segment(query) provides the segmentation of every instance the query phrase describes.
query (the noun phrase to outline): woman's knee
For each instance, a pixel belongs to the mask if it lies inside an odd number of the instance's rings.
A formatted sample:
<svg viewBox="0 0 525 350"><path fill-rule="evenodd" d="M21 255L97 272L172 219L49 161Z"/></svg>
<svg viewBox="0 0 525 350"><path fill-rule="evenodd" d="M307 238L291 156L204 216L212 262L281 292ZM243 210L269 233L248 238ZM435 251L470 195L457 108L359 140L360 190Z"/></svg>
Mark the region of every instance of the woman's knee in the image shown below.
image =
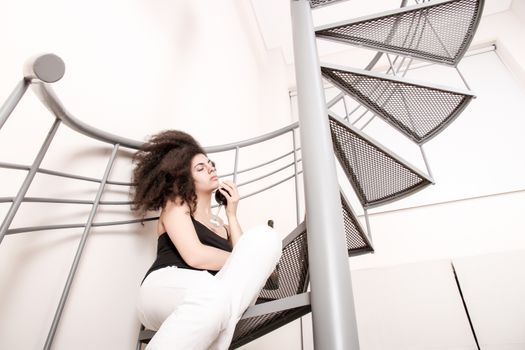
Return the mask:
<svg viewBox="0 0 525 350"><path fill-rule="evenodd" d="M246 233L247 237L246 237L258 250L263 251L267 254L273 256L278 260L281 255L282 249L282 240L281 236L279 232L270 227L261 225L252 229Z"/></svg>

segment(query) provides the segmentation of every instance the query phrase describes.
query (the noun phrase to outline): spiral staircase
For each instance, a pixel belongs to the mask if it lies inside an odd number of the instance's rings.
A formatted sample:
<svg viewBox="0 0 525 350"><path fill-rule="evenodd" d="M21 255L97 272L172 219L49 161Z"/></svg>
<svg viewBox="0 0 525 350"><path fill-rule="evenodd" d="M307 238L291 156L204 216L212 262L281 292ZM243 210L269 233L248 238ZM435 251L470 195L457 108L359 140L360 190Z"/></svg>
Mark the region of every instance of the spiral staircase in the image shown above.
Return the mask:
<svg viewBox="0 0 525 350"><path fill-rule="evenodd" d="M373 61L364 70L324 63L317 67L325 80L340 91L337 97L326 103L326 119L335 156L353 188L368 221L367 209L394 201L414 193L434 183L427 165L427 172L422 171L372 138L356 125L355 110L342 116L333 111L334 106L350 98L374 118L378 117L419 146L426 163L422 145L440 133L463 111L474 96L470 91L418 82L404 77L413 59L446 65L456 68L471 42L481 16L484 0L439 0L408 6L403 0L400 9L315 28L315 37L379 51ZM44 348L50 349L90 232L91 228L118 225L131 225L158 218L153 217L103 222L94 221L99 206L129 206L129 201L101 201L108 184L128 189L133 183L109 179L120 149L138 150L142 143L102 131L84 123L68 112L53 91L51 84L61 79L65 71L64 63L56 55L48 54L30 59L24 66L24 77L0 109L0 128L4 125L29 86L55 118L40 150L31 165L0 162L0 169L26 172L25 179L14 196L0 197L0 202L11 204L0 228L0 244L4 237L28 232L63 229L83 228L82 236L59 302ZM210 153L233 152L235 161L230 172L219 176L246 176L254 171L264 171L264 176L253 175L251 179L239 184L244 198L257 195L288 181L295 182L297 227L284 238L282 257L275 272L261 292L256 304L247 310L237 326L231 348L237 348L312 311L312 304L309 289L310 276L308 222L300 217L298 179L306 169L302 166L303 148L298 146L297 134L302 126L301 121L257 138L226 145L205 148ZM41 164L61 123L85 137L95 139L112 148L105 172L100 179L43 168ZM22 203L90 205L88 221L76 224L53 223L21 227L10 227ZM40 174L99 184L94 200L30 197L26 194L34 178ZM363 228L344 193L340 191L340 210L343 219L347 256L373 253L369 227ZM238 155L247 147L272 141L282 137L290 137L291 149L282 149L282 156L265 160L250 168L238 169ZM242 186L260 183L262 179L276 174L280 176L269 185L247 192L242 191ZM387 55L390 65L386 73L371 70L382 55ZM137 348L151 339L153 331L141 328ZM309 0L311 9L330 5L338 0ZM288 163L276 170L262 170L283 160ZM301 138L302 146L311 140ZM319 287L312 283L311 291ZM327 236L333 232L321 232Z"/></svg>

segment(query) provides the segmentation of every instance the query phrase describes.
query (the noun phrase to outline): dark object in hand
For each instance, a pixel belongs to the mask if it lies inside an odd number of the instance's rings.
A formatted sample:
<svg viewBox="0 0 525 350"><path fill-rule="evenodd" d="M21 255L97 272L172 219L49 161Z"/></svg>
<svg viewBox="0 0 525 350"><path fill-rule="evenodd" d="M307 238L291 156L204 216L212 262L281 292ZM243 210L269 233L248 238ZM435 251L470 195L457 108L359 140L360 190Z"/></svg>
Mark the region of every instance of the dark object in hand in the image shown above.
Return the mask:
<svg viewBox="0 0 525 350"><path fill-rule="evenodd" d="M269 277L266 282L263 288L263 289L268 290L275 290L279 289L279 264L277 264L274 270ZM274 221L270 219L270 220L267 221L267 225L272 228L274 227Z"/></svg>
<svg viewBox="0 0 525 350"><path fill-rule="evenodd" d="M217 189L215 193L215 198L216 202L220 205L222 205L226 206L227 204L227 200L225 196ZM223 190L225 190L229 195L229 192L223 188Z"/></svg>

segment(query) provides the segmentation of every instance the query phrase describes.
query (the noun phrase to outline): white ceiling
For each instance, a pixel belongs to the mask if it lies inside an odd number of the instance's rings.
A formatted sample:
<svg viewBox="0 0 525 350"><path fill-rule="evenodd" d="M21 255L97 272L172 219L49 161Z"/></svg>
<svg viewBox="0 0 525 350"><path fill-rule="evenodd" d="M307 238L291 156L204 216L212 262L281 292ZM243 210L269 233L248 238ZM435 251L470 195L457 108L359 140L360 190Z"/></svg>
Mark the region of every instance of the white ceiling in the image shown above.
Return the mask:
<svg viewBox="0 0 525 350"><path fill-rule="evenodd" d="M267 51L274 50L280 50L287 64L293 64L293 52L290 7L290 2L285 0L250 0L252 9L263 41ZM315 27L344 20L393 9L398 8L402 0L346 0L348 1L337 2L331 5L312 10L313 23ZM485 4L483 12L483 16L485 16L499 12L508 10L512 4L512 0L485 0ZM343 45L322 40L318 40L317 43L320 57L337 53L346 50ZM416 4L414 0L409 0L408 5Z"/></svg>

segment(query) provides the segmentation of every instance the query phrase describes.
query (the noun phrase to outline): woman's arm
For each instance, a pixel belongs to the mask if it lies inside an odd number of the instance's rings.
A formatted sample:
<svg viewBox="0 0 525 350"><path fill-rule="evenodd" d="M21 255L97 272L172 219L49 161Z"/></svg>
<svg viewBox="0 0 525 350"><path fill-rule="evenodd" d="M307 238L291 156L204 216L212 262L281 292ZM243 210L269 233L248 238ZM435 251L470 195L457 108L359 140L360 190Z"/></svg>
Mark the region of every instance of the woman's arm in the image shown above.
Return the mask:
<svg viewBox="0 0 525 350"><path fill-rule="evenodd" d="M192 267L196 268L216 271L221 269L230 254L229 252L213 247L202 244L198 238L190 215L190 211L187 204L176 203L169 200L161 215L160 219L170 238L186 263Z"/></svg>
<svg viewBox="0 0 525 350"><path fill-rule="evenodd" d="M229 239L233 248L237 242L242 234L242 230L239 222L237 218L237 211L238 203L240 198L237 187L233 182L226 180L221 185L218 190L227 198L226 213L228 223Z"/></svg>

